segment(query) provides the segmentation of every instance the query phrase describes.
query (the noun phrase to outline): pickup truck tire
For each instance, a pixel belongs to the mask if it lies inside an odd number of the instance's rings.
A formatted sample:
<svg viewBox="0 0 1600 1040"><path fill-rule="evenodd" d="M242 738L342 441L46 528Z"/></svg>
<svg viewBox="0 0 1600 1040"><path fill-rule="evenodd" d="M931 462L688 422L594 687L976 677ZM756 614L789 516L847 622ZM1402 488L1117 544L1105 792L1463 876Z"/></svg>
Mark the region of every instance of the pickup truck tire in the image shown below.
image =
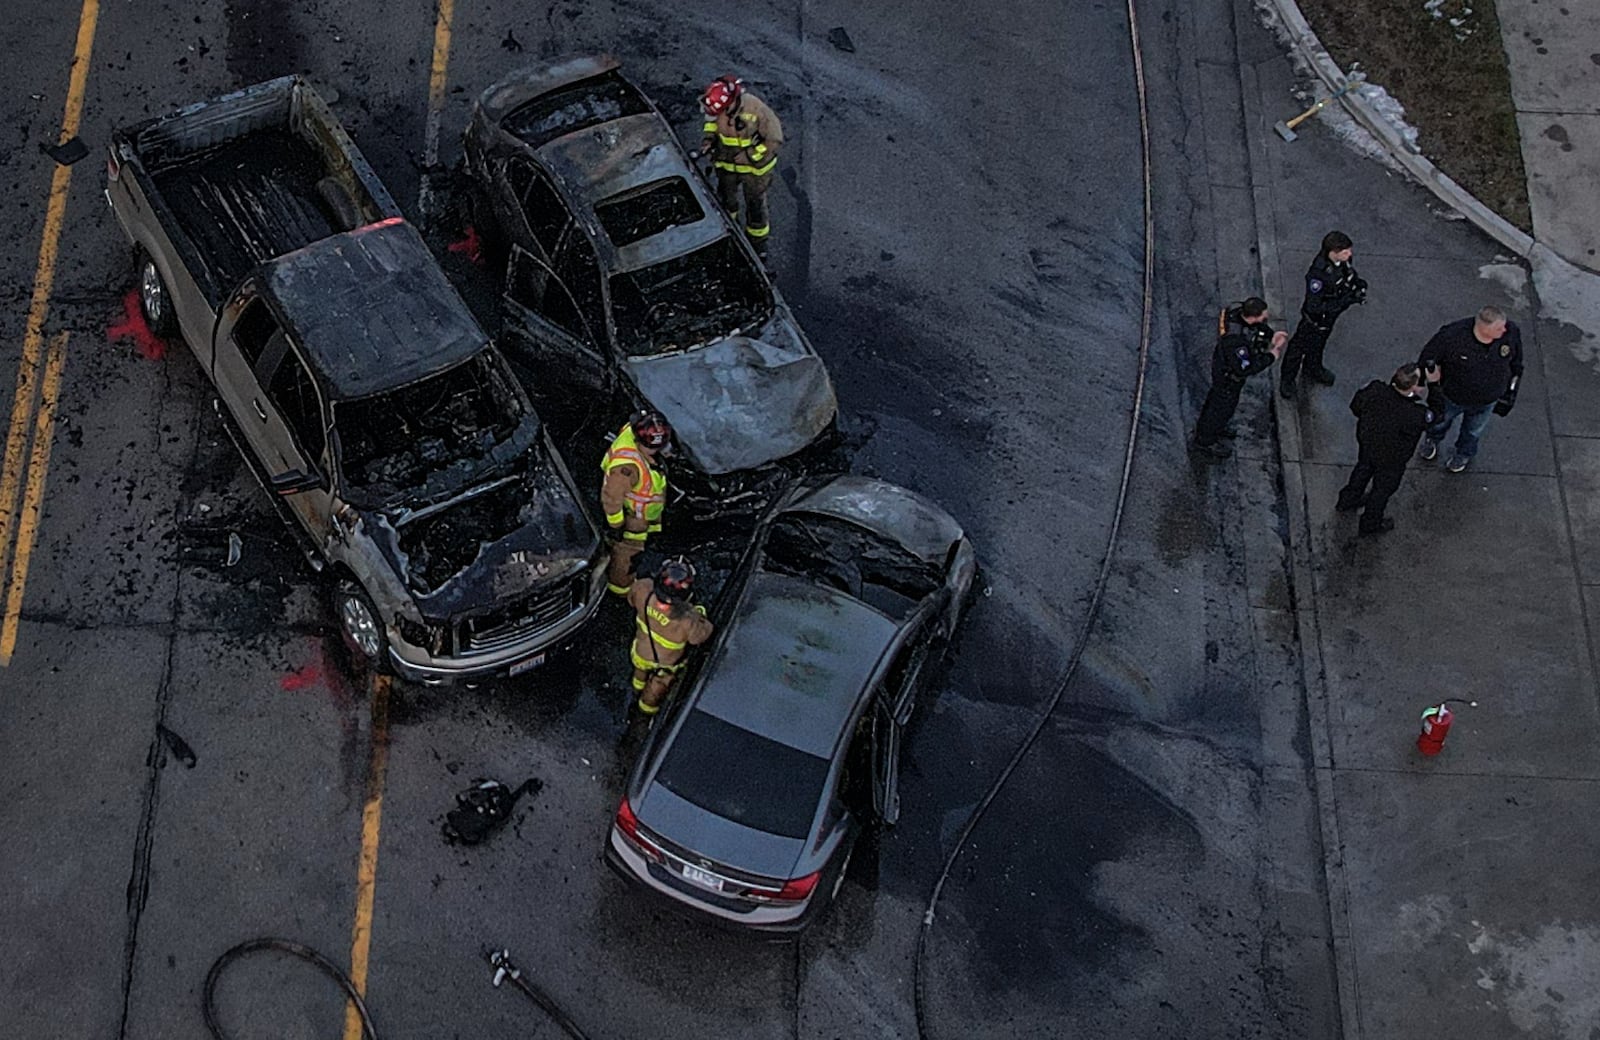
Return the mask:
<svg viewBox="0 0 1600 1040"><path fill-rule="evenodd" d="M137 255L138 289L141 315L152 333L158 337L171 338L177 331L175 307L158 267L152 257L141 250Z"/></svg>
<svg viewBox="0 0 1600 1040"><path fill-rule="evenodd" d="M342 577L333 583L331 597L333 610L344 643L356 668L371 673L388 673L387 640L381 618L370 598L356 581Z"/></svg>

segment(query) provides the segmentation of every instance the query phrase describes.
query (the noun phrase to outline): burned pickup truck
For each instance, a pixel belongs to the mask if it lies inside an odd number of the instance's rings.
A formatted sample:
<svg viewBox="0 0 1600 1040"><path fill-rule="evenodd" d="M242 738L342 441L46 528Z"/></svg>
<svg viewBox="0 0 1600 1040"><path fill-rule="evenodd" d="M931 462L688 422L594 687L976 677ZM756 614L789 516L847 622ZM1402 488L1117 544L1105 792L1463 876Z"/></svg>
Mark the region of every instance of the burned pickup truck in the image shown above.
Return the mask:
<svg viewBox="0 0 1600 1040"><path fill-rule="evenodd" d="M713 197L661 113L621 72L616 59L598 56L531 66L488 88L477 102L464 142L465 165L477 195L478 225L509 253L502 343L516 370L535 374L529 388L543 400L603 401L610 421L639 407L660 411L671 423L687 467L673 469L673 485L687 489L692 516L759 512L797 473L827 465L838 406L828 372L750 246Z"/></svg>
<svg viewBox="0 0 1600 1040"><path fill-rule="evenodd" d="M138 292L145 320L158 335L181 333L215 387L219 414L254 473L307 542L308 556L330 579L334 612L351 652L367 665L426 682L531 669L590 616L599 603L601 539L527 397L412 228L313 88L290 76L115 132L109 151L107 199L137 251Z"/></svg>

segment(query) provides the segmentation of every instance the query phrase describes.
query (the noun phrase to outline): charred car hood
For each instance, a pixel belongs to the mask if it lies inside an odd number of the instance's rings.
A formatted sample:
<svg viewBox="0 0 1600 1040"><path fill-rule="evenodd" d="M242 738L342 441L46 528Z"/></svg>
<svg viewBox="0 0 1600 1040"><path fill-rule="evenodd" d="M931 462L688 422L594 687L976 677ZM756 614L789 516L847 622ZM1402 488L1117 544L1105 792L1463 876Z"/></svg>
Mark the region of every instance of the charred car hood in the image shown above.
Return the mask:
<svg viewBox="0 0 1600 1040"><path fill-rule="evenodd" d="M821 359L778 320L762 329L762 338L735 336L679 354L628 359L627 370L643 398L672 424L678 446L697 469L712 476L753 468L790 456L815 440L835 417L837 407L833 387Z"/></svg>
<svg viewBox="0 0 1600 1040"><path fill-rule="evenodd" d="M590 564L599 548L599 534L579 505L572 487L550 459L538 456L524 472L474 487L443 503L416 512L394 511L370 514L378 540L425 619L444 621L494 608L528 593L570 579Z"/></svg>

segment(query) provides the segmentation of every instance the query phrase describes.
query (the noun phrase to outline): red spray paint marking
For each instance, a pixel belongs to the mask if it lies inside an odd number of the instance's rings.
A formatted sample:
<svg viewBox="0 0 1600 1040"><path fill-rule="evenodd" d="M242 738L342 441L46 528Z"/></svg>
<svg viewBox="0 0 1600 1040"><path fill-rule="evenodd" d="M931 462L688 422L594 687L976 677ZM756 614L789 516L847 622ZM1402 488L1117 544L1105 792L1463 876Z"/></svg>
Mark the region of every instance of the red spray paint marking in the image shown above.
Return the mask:
<svg viewBox="0 0 1600 1040"><path fill-rule="evenodd" d="M165 357L166 343L153 333L144 319L139 305L138 290L129 290L124 299L124 322L107 327L107 342L116 342L131 338L135 350L146 360L159 361Z"/></svg>
<svg viewBox="0 0 1600 1040"><path fill-rule="evenodd" d="M481 265L483 261L482 252L482 243L474 225L468 225L465 230L465 237L460 240L449 244L446 249L452 253L464 254L469 261L475 265Z"/></svg>
<svg viewBox="0 0 1600 1040"><path fill-rule="evenodd" d="M322 682L324 675L322 667L320 662L312 662L284 676L280 681L280 685L283 690L289 692L304 690Z"/></svg>

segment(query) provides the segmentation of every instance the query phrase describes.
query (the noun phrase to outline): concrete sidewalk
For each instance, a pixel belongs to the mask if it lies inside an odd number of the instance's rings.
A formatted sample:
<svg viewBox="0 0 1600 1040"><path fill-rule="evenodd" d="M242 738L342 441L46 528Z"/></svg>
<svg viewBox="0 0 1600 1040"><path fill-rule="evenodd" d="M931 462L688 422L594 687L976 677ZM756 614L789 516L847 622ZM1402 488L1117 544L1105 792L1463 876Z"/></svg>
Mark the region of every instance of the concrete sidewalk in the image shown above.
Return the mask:
<svg viewBox="0 0 1600 1040"><path fill-rule="evenodd" d="M1593 1040L1600 1013L1600 721L1593 636L1600 631L1600 374L1596 361L1596 280L1543 250L1529 251L1533 271L1467 222L1440 219L1433 197L1316 130L1287 145L1271 133L1272 122L1292 113L1290 64L1280 59L1241 66L1264 284L1276 312L1295 314L1303 292L1301 277L1324 231L1340 227L1356 240L1356 264L1372 285L1370 302L1343 317L1327 351L1340 382L1331 390L1305 386L1297 403L1276 402L1295 563L1295 593L1319 789L1345 1037L1390 1040L1526 1037ZM1516 411L1492 424L1473 467L1458 476L1418 460L1390 508L1399 528L1380 538L1358 538L1355 515L1334 513L1333 503L1355 457L1350 395L1415 355L1436 327L1488 303L1505 307L1524 328L1527 371ZM1446 696L1467 698L1442 756L1424 760L1412 747L1422 709ZM1253 10L1239 0L1242 23Z"/></svg>

